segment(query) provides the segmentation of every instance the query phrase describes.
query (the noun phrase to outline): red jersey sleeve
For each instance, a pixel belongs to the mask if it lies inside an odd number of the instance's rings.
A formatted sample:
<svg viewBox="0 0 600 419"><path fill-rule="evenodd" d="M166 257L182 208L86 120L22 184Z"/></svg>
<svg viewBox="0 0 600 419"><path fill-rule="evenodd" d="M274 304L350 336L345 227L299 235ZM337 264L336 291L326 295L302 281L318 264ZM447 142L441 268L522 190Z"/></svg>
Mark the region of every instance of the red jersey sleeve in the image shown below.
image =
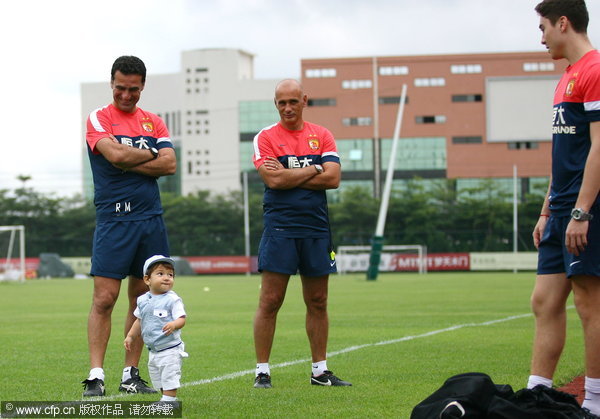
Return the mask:
<svg viewBox="0 0 600 419"><path fill-rule="evenodd" d="M330 161L334 162L339 163L339 156L337 150L337 148L333 134L327 129L323 128L322 138L323 138L322 158L322 162L328 162Z"/></svg>
<svg viewBox="0 0 600 419"><path fill-rule="evenodd" d="M167 127L163 120L160 117L156 116L153 118L156 128L156 132L155 136L157 140L157 148L159 149L167 147L173 147L169 132Z"/></svg>
<svg viewBox="0 0 600 419"><path fill-rule="evenodd" d="M111 132L111 125L105 108L100 108L92 112L88 117L87 121L86 142L94 154L100 154L95 148L97 143L100 139L108 137Z"/></svg>
<svg viewBox="0 0 600 419"><path fill-rule="evenodd" d="M253 162L257 170L264 163L264 159L269 156L274 157L275 155L271 142L270 137L267 135L266 130L263 130L256 135L253 141L254 152L253 155Z"/></svg>

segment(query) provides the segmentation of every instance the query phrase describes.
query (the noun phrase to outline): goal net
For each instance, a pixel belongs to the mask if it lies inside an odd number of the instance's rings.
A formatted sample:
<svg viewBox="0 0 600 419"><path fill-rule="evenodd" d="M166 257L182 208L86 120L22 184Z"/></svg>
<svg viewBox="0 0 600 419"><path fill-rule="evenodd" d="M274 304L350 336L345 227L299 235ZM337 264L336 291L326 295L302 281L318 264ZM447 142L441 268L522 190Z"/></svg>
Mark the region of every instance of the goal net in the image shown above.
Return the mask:
<svg viewBox="0 0 600 419"><path fill-rule="evenodd" d="M24 281L26 277L25 272L25 226L0 226L0 281Z"/></svg>
<svg viewBox="0 0 600 419"><path fill-rule="evenodd" d="M379 268L379 272L418 272L422 274L427 273L427 247L424 245L384 245L382 249L381 258ZM352 272L366 272L369 267L369 263L371 246L338 246L336 258L338 268L338 272L341 274Z"/></svg>

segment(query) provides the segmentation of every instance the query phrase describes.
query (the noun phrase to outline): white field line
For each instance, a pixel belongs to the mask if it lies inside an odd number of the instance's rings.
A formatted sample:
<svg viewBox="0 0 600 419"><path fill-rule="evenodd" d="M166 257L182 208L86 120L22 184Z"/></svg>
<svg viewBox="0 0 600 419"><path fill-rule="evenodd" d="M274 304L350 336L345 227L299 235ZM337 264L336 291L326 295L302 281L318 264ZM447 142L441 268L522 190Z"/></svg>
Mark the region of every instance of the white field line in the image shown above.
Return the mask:
<svg viewBox="0 0 600 419"><path fill-rule="evenodd" d="M340 350L326 353L328 358L341 354L371 347L393 344L428 337L469 327L483 327L514 320L531 317L533 313L527 313L479 323L468 323L452 326L442 329L432 331L417 335L406 336L401 338L359 345L351 346ZM188 387L195 386L233 379L243 376L250 375L255 373L255 368L244 370L210 378L190 382L182 384L182 387ZM300 359L271 365L270 368L278 368L290 366L298 364L311 362L311 359ZM100 400L107 400L125 397L129 394L122 393L118 395L100 398ZM567 306L568 310L574 308L573 306Z"/></svg>

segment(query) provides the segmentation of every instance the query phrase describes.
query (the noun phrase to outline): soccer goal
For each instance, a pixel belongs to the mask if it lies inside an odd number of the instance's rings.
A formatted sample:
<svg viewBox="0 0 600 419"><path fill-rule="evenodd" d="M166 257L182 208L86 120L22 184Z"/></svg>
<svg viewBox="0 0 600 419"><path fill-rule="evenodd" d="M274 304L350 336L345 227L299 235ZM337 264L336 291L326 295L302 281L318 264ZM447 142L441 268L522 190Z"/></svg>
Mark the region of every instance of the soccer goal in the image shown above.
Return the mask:
<svg viewBox="0 0 600 419"><path fill-rule="evenodd" d="M384 245L382 249L379 271L384 272L419 272L421 275L427 273L427 247L424 245ZM342 274L350 272L366 272L369 267L369 262L371 246L338 246L336 258L338 268L338 272Z"/></svg>
<svg viewBox="0 0 600 419"><path fill-rule="evenodd" d="M0 226L0 281L24 281L26 277L25 264L25 226Z"/></svg>

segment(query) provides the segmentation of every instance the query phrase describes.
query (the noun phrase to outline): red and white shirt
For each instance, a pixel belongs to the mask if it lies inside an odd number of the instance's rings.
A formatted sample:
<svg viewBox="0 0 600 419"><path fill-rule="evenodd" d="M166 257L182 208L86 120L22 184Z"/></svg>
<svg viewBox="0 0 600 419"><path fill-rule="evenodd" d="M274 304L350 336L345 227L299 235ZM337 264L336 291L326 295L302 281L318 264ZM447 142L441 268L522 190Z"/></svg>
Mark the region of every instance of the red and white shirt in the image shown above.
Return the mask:
<svg viewBox="0 0 600 419"><path fill-rule="evenodd" d="M329 237L329 222L327 208L326 192L297 188L282 190L271 189L265 186L264 199L263 203L265 235L271 235L294 238ZM334 138L330 131L323 127L305 121L302 130L288 130L280 123L264 128L254 137L254 149L253 162L257 169L263 164L266 157L276 157L284 167L290 169L329 162L340 163Z"/></svg>
<svg viewBox="0 0 600 419"><path fill-rule="evenodd" d="M88 116L86 139L91 168L93 175L95 195L96 215L97 221L132 221L145 219L162 213L158 184L156 178L132 172L125 172L114 166L100 154L96 147L97 142L111 134L122 144L129 146L143 149L173 147L167 128L163 121L156 115L138 108L134 113L123 112L111 104L94 111Z"/></svg>

